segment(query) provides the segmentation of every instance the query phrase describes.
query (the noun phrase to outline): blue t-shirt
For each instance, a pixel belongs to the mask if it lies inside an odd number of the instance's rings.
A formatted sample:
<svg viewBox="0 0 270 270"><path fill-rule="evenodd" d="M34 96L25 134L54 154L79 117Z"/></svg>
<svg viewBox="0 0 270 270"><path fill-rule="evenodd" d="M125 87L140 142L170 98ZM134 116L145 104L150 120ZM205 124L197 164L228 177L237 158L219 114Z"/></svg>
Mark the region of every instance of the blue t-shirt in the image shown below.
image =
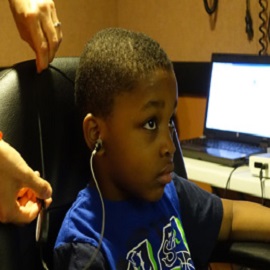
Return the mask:
<svg viewBox="0 0 270 270"><path fill-rule="evenodd" d="M148 202L136 200L124 201L119 202L104 200L105 208L105 231L101 249L94 263L89 269L169 269L194 269L192 250L190 256L189 239L185 236L184 220L188 221L187 227L196 229L197 224L209 223L207 221L202 222L200 213L195 214L198 210L198 204L185 197L191 196L195 199L209 198L209 205L206 217L210 218L209 222L215 221L214 230L208 234L208 253L203 251L204 256L209 256L216 240L220 225L222 213L220 200L209 193L203 192L190 182L175 176L174 181L166 186L163 197L157 202ZM80 192L76 201L68 212L64 220L55 245L55 258L57 269L82 269L89 261L99 243L102 221L101 201L96 189L89 186ZM185 207L186 199L197 207ZM182 210L191 216L191 220L182 215ZM196 241L204 241L204 236L199 235ZM98 267L100 259L103 266ZM200 203L205 203L207 199L203 199ZM199 198L195 197L199 194Z"/></svg>

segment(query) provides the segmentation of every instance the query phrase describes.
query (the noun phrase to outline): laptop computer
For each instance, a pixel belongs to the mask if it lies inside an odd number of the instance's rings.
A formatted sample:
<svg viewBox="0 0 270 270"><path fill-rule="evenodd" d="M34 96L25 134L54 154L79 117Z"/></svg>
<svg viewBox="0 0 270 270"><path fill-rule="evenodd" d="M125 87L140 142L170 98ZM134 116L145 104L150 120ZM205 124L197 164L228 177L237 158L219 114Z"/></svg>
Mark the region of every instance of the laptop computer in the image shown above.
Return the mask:
<svg viewBox="0 0 270 270"><path fill-rule="evenodd" d="M181 141L181 145L184 156L221 164L233 167L248 163L248 157L253 154L268 152L268 148L270 143L270 123L269 119L270 113L270 56L235 54L219 54L215 53L212 55L210 76L203 135L199 138L190 139Z"/></svg>

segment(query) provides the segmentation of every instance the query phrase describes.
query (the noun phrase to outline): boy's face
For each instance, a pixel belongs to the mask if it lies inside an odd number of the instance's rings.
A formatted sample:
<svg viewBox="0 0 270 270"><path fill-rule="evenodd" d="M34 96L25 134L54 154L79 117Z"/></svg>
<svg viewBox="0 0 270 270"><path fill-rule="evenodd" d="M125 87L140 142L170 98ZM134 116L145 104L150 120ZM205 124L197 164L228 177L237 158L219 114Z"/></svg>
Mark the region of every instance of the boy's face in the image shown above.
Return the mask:
<svg viewBox="0 0 270 270"><path fill-rule="evenodd" d="M103 137L104 147L104 153L101 158L101 162L100 169L97 174L104 197L113 200L121 200L133 197L140 198L150 201L154 201L158 200L162 197L165 185L172 181L171 174L174 168L173 159L175 148L173 141L173 125L172 121L175 116L178 96L177 89L177 84L173 73L158 70L145 79L141 80L138 86L131 92L123 93L115 99L114 108L111 117L105 120L105 132Z"/></svg>

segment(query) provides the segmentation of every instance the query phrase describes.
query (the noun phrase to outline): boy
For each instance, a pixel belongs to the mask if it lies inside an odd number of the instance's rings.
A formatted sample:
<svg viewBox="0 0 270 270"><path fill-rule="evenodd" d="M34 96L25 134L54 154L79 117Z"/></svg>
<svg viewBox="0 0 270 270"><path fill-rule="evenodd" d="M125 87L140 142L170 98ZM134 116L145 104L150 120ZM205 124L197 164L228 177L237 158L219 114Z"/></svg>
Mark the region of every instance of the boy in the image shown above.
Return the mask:
<svg viewBox="0 0 270 270"><path fill-rule="evenodd" d="M172 65L166 54L155 41L143 34L117 28L104 30L96 34L86 47L82 55L76 77L75 90L76 101L84 117L83 126L85 140L91 152L90 164L92 173L92 180L86 188L80 192L76 201L67 214L55 244L55 269L195 269L206 265L217 240L244 239L270 240L270 210L252 203L223 200L212 194L205 192L190 182L174 174L173 156L176 149L173 140L174 125L173 120L175 116L178 96L177 85Z"/></svg>

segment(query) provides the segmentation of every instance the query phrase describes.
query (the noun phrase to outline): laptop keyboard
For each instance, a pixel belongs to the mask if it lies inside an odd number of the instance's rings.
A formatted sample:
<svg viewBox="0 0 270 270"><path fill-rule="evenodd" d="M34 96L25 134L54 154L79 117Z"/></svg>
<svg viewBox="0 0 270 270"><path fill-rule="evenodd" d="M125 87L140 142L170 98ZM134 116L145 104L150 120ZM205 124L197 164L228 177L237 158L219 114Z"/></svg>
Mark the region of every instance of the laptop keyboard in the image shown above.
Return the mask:
<svg viewBox="0 0 270 270"><path fill-rule="evenodd" d="M253 144L247 144L239 142L227 141L226 141L211 139L210 139L197 138L193 139L181 141L181 146L185 147L185 145L192 145L200 147L207 147L230 151L232 151L242 153L248 155L256 153L259 153L266 152L266 149L257 145Z"/></svg>

